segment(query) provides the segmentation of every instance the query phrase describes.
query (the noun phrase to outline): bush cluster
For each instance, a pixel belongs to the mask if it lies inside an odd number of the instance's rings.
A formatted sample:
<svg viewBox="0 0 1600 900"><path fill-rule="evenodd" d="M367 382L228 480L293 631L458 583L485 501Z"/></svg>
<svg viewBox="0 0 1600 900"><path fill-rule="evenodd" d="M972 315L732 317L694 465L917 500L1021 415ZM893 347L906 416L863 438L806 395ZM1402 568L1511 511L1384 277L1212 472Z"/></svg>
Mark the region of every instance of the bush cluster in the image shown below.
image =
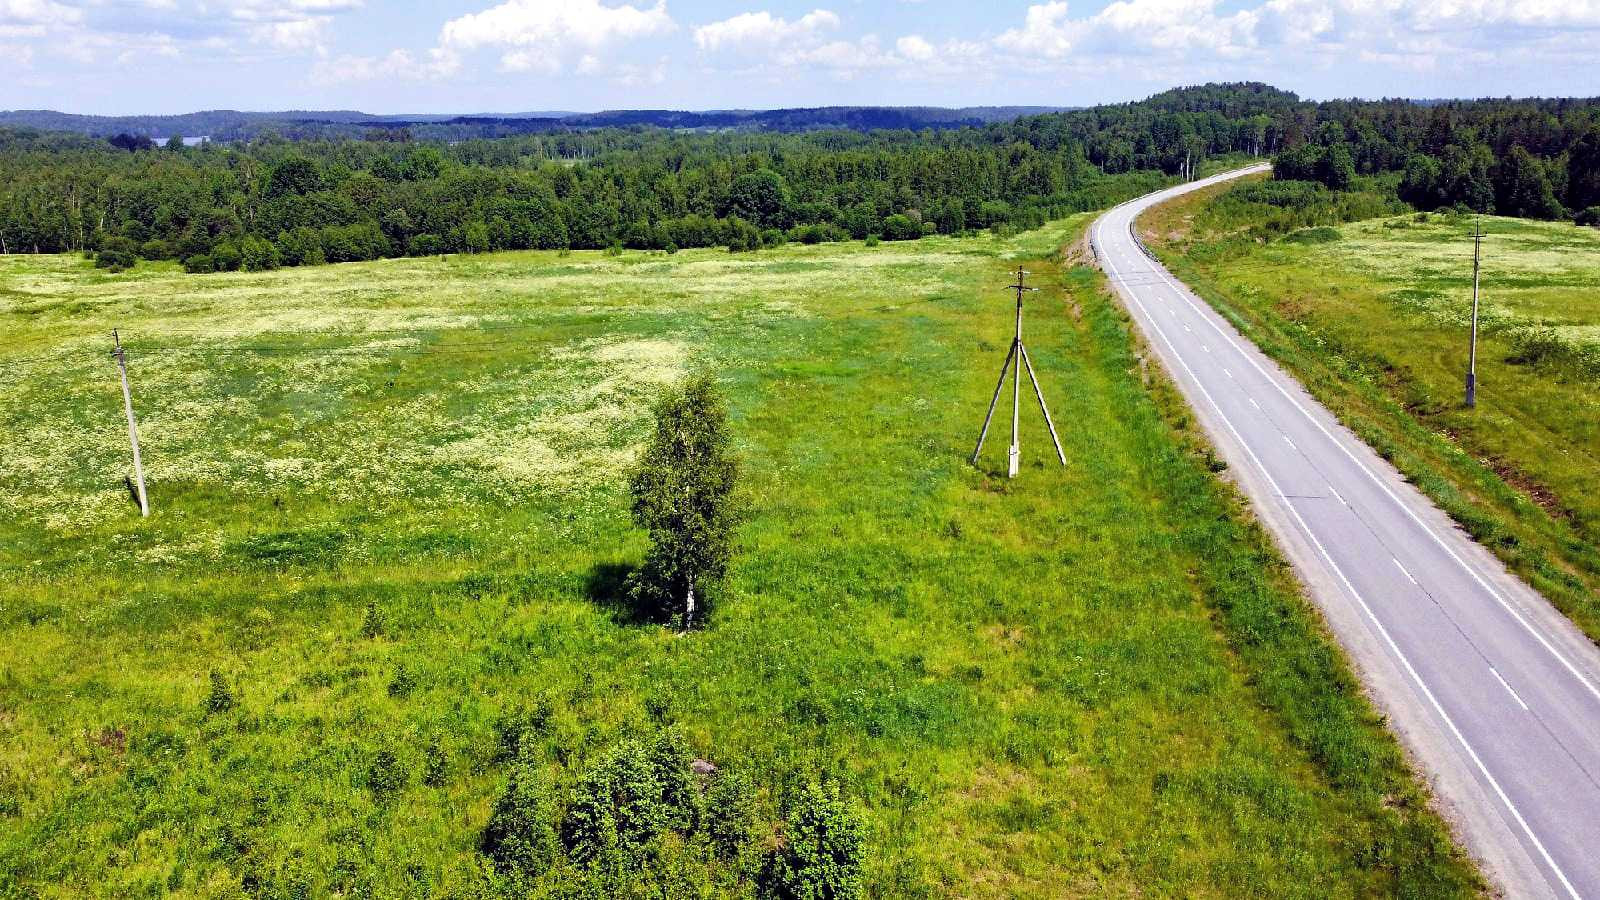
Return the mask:
<svg viewBox="0 0 1600 900"><path fill-rule="evenodd" d="M865 823L855 807L842 798L836 785L809 784L791 797L777 841L762 856L763 830L755 792L746 776L722 770L696 775L691 754L680 731L668 727L652 735L626 738L597 753L575 776L548 762L527 744L510 764L506 782L481 837L480 848L513 892L527 892L547 878L611 895L657 886L686 866L701 873L697 878L768 898L851 898L861 896L865 850Z"/></svg>

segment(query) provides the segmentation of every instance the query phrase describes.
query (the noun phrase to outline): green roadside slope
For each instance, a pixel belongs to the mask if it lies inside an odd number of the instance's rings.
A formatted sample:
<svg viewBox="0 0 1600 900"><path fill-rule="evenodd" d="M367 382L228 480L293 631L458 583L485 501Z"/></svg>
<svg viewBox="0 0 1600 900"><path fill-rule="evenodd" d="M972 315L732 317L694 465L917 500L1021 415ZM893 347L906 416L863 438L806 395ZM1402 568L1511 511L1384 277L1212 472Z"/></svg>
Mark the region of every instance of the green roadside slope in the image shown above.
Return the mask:
<svg viewBox="0 0 1600 900"><path fill-rule="evenodd" d="M1173 270L1306 384L1315 395L1488 547L1593 637L1600 637L1600 351L1600 231L1563 224L1483 216L1478 406L1464 406L1472 286L1473 216L1396 212L1377 199L1378 192L1300 197L1285 183L1262 182L1199 193L1152 211L1140 224L1148 242Z"/></svg>

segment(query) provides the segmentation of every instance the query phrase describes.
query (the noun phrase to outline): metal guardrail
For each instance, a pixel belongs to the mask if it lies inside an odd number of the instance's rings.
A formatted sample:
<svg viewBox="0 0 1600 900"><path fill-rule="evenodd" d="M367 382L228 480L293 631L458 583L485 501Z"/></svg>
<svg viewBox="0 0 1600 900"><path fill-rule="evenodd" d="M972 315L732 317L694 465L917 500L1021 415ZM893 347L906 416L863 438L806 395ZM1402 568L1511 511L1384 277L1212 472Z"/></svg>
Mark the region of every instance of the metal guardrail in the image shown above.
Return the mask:
<svg viewBox="0 0 1600 900"><path fill-rule="evenodd" d="M1131 238L1137 247L1153 262L1160 262L1156 255L1148 248L1138 233L1133 219L1129 221L1129 233Z"/></svg>

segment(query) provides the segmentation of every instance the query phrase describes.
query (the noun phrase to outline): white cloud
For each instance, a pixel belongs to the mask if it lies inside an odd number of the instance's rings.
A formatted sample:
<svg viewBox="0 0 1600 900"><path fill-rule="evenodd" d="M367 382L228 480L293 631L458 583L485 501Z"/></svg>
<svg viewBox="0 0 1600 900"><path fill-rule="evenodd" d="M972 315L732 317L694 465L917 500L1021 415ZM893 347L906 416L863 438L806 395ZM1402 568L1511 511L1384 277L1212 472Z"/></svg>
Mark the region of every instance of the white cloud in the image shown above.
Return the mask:
<svg viewBox="0 0 1600 900"><path fill-rule="evenodd" d="M650 7L604 5L600 0L509 0L499 5L445 22L440 35L440 46L450 51L468 51L484 48L505 48L500 65L508 71L558 72L573 55L583 55L615 43L669 33L676 29L663 0Z"/></svg>
<svg viewBox="0 0 1600 900"><path fill-rule="evenodd" d="M869 35L857 41L831 41L814 46L793 48L782 52L778 59L782 65L800 68L813 68L829 70L837 76L847 77L864 70L890 68L904 64L904 60L894 54L883 49L875 36Z"/></svg>
<svg viewBox="0 0 1600 900"><path fill-rule="evenodd" d="M1504 28L1582 30L1600 28L1600 0L1272 0L1222 13L1219 0L1117 0L1094 14L1073 19L1065 0L1051 0L1029 6L1021 26L1004 31L994 39L997 48L1046 60L1130 59L1142 56L1177 61L1189 59L1217 62L1253 57L1266 62L1264 54L1291 48L1316 54L1365 54L1376 61L1436 54L1461 44L1495 42L1508 54L1529 36L1504 33ZM1455 42L1443 44L1416 40L1419 35L1455 33Z"/></svg>
<svg viewBox="0 0 1600 900"><path fill-rule="evenodd" d="M899 38L896 42L896 50L901 57L914 62L924 62L934 59L936 54L935 48L925 39L918 35L909 35Z"/></svg>
<svg viewBox="0 0 1600 900"><path fill-rule="evenodd" d="M0 68L9 68L26 69L32 66L34 53L31 47L27 45L16 45L0 44Z"/></svg>
<svg viewBox="0 0 1600 900"><path fill-rule="evenodd" d="M48 24L63 22L73 22L81 20L83 15L81 10L46 0L0 0L0 22L15 23Z"/></svg>
<svg viewBox="0 0 1600 900"><path fill-rule="evenodd" d="M77 24L84 17L81 10L45 0L0 0L0 38L11 39L42 37L49 30Z"/></svg>
<svg viewBox="0 0 1600 900"><path fill-rule="evenodd" d="M397 49L382 57L346 55L320 61L313 66L310 75L312 82L323 84L385 80L390 81L414 81L435 79L453 74L459 69L460 61L452 52L442 49L433 49L419 56L406 50Z"/></svg>
<svg viewBox="0 0 1600 900"><path fill-rule="evenodd" d="M1070 52L1083 28L1082 23L1070 20L1068 5L1064 0L1052 0L1052 2L1030 6L1026 12L1023 27L1003 32L995 41L1004 49L1054 58L1065 56Z"/></svg>
<svg viewBox="0 0 1600 900"><path fill-rule="evenodd" d="M330 18L318 16L308 18L277 22L265 23L256 27L252 33L254 39L280 49L289 50L321 49L327 34Z"/></svg>
<svg viewBox="0 0 1600 900"><path fill-rule="evenodd" d="M649 9L629 5L607 6L597 0L509 0L482 12L447 21L441 32L441 43L467 49L485 46L519 45L526 46L573 44L588 47L597 47L616 40L634 38L670 32L676 25L667 13L664 0Z"/></svg>
<svg viewBox="0 0 1600 900"><path fill-rule="evenodd" d="M46 0L0 0L0 39L28 40L26 56L46 70L50 59L85 69L115 63L121 75L138 70L141 63L164 59L207 59L247 66L269 55L325 54L335 17L363 7L363 0L79 0L69 3Z"/></svg>
<svg viewBox="0 0 1600 900"><path fill-rule="evenodd" d="M1089 93L1126 95L1179 83L1255 78L1296 88L1438 93L1448 66L1475 75L1460 91L1517 90L1532 83L1573 93L1594 92L1593 48L1600 45L1600 0L1037 0L987 34L934 34L916 0L876 6L906 25L874 35L848 19L860 5L772 13L753 3L740 14L710 22L687 22L684 36L664 0L476 0L465 14L437 13L438 40L371 55L338 50L345 33L384 29L389 5L358 0L0 0L0 66L16 84L22 69L61 80L115 64L122 75L137 78L141 65L179 56L189 65L231 65L238 71L276 59L311 59L313 82L442 79L479 64L514 73L573 73L620 84L649 85L710 76L772 85L781 99L807 78L847 80L871 71L882 81L959 84L965 97L981 79L1007 82L993 97L1035 96L1039 85L1082 83ZM1413 74L1430 71L1442 76L1426 83ZM651 40L678 33L676 42ZM699 51L693 64L680 54Z"/></svg>
<svg viewBox="0 0 1600 900"><path fill-rule="evenodd" d="M895 71L909 74L914 68L926 75L948 68L943 62L947 50L955 54L952 58L966 59L970 53L953 42L939 47L920 35L904 35L887 45L875 34L847 38L833 36L845 24L835 12L819 8L791 22L765 11L746 13L696 28L693 37L698 48L708 53L731 58L736 71L742 74L761 74L775 78L808 72L827 75L846 81L866 71Z"/></svg>
<svg viewBox="0 0 1600 900"><path fill-rule="evenodd" d="M830 10L817 9L792 22L763 11L746 13L695 28L694 41L701 50L712 51L727 49L757 49L774 46L787 41L806 40L825 30L836 30L840 25L840 18Z"/></svg>
<svg viewBox="0 0 1600 900"><path fill-rule="evenodd" d="M330 15L350 12L364 7L362 0L234 0L225 6L228 17L241 22L280 22L301 21L311 18L323 18ZM202 19L221 11L203 3L195 11ZM170 8L175 8L171 0L146 0L148 4L165 3Z"/></svg>

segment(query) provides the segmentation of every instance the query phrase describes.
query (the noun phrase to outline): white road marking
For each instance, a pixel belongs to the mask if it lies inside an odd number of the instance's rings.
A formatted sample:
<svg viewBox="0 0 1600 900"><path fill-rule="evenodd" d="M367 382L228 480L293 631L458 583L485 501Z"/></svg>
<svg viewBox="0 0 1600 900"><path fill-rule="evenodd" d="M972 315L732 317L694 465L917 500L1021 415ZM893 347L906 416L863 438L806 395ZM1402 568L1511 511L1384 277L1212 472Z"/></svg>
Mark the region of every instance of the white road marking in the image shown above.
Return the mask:
<svg viewBox="0 0 1600 900"><path fill-rule="evenodd" d="M1327 487L1337 501L1344 505L1349 506L1348 503L1331 484Z"/></svg>
<svg viewBox="0 0 1600 900"><path fill-rule="evenodd" d="M1395 564L1408 580L1415 585L1420 586L1416 579L1404 566L1396 557L1393 560Z"/></svg>
<svg viewBox="0 0 1600 900"><path fill-rule="evenodd" d="M1440 703L1364 598L1331 556L1292 503L1284 503L1285 507L1323 559L1361 609L1378 633L1471 760L1573 900L1583 900L1528 823ZM1264 477L1273 491L1281 496L1283 492L1264 465L1166 335L1155 322L1148 309L1131 290L1127 295L1140 309L1194 384Z"/></svg>
<svg viewBox="0 0 1600 900"><path fill-rule="evenodd" d="M1290 448L1297 451L1298 449L1291 439L1287 435L1283 435L1283 440L1288 444Z"/></svg>
<svg viewBox="0 0 1600 900"><path fill-rule="evenodd" d="M1247 398L1250 403L1253 407L1259 411L1262 409L1257 402L1252 398Z"/></svg>
<svg viewBox="0 0 1600 900"><path fill-rule="evenodd" d="M1209 353L1210 351L1208 345L1202 344L1200 349L1204 352Z"/></svg>
<svg viewBox="0 0 1600 900"><path fill-rule="evenodd" d="M1492 665L1490 671L1501 685L1512 697L1525 712L1532 711L1517 693L1505 680Z"/></svg>
<svg viewBox="0 0 1600 900"><path fill-rule="evenodd" d="M1234 378L1230 370L1224 367L1222 371L1224 372L1225 376L1230 379Z"/></svg>
<svg viewBox="0 0 1600 900"><path fill-rule="evenodd" d="M1498 592L1487 581L1475 568L1469 565L1431 528L1346 446L1313 415L1230 335L1202 311L1195 300L1186 295L1182 295L1185 302L1214 330L1234 347L1265 378L1375 484L1464 571L1482 588L1595 698L1600 701L1600 688L1559 651ZM1176 289L1176 285L1163 269L1158 267L1151 271Z"/></svg>

